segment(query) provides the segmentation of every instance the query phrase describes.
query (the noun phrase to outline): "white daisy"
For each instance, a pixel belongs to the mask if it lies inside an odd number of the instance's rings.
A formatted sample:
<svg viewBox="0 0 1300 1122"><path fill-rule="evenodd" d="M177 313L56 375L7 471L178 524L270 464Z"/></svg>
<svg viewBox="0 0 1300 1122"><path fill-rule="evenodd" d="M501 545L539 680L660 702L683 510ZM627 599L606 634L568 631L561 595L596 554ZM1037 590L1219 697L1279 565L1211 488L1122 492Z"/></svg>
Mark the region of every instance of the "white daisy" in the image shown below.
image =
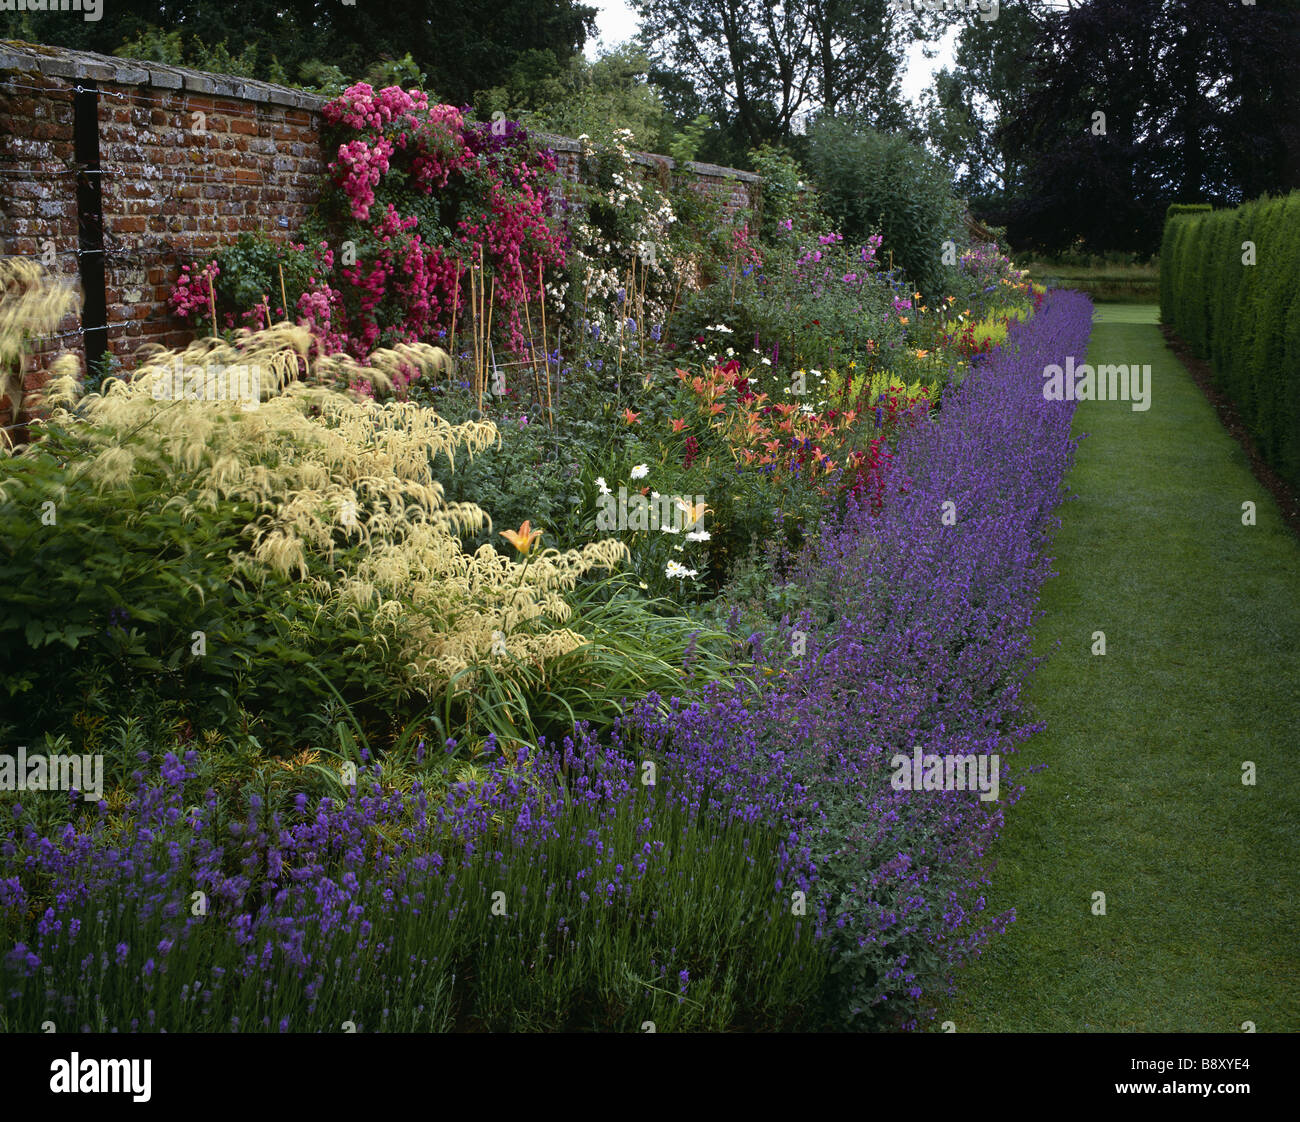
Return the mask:
<svg viewBox="0 0 1300 1122"><path fill-rule="evenodd" d="M686 540L703 542L711 539L711 532L704 530L696 530L689 532L686 536Z"/></svg>
<svg viewBox="0 0 1300 1122"><path fill-rule="evenodd" d="M648 465L644 463L632 467L630 474L631 479L636 480L642 479L648 476Z"/></svg>
<svg viewBox="0 0 1300 1122"><path fill-rule="evenodd" d="M604 477L597 477L595 482L601 495L608 495L612 493Z"/></svg>

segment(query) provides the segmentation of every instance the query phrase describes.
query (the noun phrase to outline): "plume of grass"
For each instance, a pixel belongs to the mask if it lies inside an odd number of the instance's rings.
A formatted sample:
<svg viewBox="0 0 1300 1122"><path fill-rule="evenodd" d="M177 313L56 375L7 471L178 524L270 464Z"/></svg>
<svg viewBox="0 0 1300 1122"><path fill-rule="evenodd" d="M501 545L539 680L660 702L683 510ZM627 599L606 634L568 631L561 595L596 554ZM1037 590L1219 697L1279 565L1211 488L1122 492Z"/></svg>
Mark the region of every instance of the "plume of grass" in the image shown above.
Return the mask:
<svg viewBox="0 0 1300 1122"><path fill-rule="evenodd" d="M111 379L88 395L70 374L51 380L40 400L49 424L73 436L77 460L55 501L62 501L75 484L86 483L102 494L129 486L145 464L168 481L156 500L187 515L220 507L252 512L240 533L246 547L231 557L231 576L253 583L270 576L304 583L323 612L365 624L383 637L414 691L428 698L474 690L485 666L506 677L521 666L534 669L585 644L585 637L563 624L571 612L564 595L592 570L613 570L627 554L623 544L608 539L565 551L545 550L518 563L486 545L469 554L458 539L492 524L478 504L446 501L432 465L444 453L454 470L457 449L471 456L500 441L496 428L485 420L453 425L428 408L407 402L370 400L334 388L363 379L387 389L398 372L450 370L451 359L440 347L408 343L375 352L364 364L342 354L318 355L306 329L284 322L228 338L201 338L180 352L154 347L142 353L131 380ZM258 373L258 399L232 402L222 392L222 379L232 366ZM27 273L22 300L52 316L60 307L46 280Z"/></svg>
<svg viewBox="0 0 1300 1122"><path fill-rule="evenodd" d="M79 305L79 295L68 286L55 282L38 263L21 258L0 258L0 400L8 398L11 405L10 422L17 421L23 405L31 337L53 332L65 315ZM59 374L68 375L76 366L76 356L66 355L57 360Z"/></svg>

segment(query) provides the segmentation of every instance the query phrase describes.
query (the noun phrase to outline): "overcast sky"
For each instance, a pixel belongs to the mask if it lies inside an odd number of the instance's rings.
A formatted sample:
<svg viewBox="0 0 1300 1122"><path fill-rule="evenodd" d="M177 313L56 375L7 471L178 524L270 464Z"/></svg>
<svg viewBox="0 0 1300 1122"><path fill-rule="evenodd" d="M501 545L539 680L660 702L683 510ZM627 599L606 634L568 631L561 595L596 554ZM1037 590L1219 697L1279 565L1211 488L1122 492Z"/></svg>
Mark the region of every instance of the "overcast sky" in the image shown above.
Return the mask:
<svg viewBox="0 0 1300 1122"><path fill-rule="evenodd" d="M597 23L599 35L598 41L586 43L586 55L593 59L603 49L609 49L633 37L637 28L635 15L624 0L585 0L598 9ZM932 75L951 61L956 37L962 21L954 21L952 28L941 44L939 56L932 60L926 60L921 56L922 44L915 44L909 52L902 87L905 96L915 103L921 90L929 84Z"/></svg>

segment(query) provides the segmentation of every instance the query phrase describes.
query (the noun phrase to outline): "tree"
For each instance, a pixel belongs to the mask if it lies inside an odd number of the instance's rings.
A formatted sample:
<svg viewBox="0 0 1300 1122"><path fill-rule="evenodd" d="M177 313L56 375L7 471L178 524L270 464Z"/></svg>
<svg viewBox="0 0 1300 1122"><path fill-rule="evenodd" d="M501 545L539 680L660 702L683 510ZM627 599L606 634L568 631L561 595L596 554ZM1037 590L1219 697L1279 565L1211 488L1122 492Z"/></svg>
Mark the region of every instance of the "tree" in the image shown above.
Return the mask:
<svg viewBox="0 0 1300 1122"><path fill-rule="evenodd" d="M535 127L572 137L587 134L595 138L615 129L629 129L634 135L634 145L648 151L666 151L674 138L674 123L659 91L649 79L650 63L644 52L629 42L604 53L590 63L580 54L574 55L563 75L543 83L522 84L485 91L479 101L480 115L499 109Z"/></svg>
<svg viewBox="0 0 1300 1122"><path fill-rule="evenodd" d="M1025 165L1001 131L1019 107L1019 94L1034 56L1034 48L1052 6L1037 0L1019 0L1012 4L1001 4L996 22L977 19L966 22L958 38L954 66L938 71L933 89L923 92L926 140L957 170L957 190L968 198L975 213L1000 225L1005 222L1006 201L1020 195Z"/></svg>
<svg viewBox="0 0 1300 1122"><path fill-rule="evenodd" d="M113 0L103 6L102 20L50 19L38 14L0 13L0 35L112 54L125 41L157 29L179 33L186 45L195 38L206 47L237 39L239 52L253 51L256 78L270 78L273 58L281 70L296 79L303 64L316 61L357 79L378 59L400 59L407 54L441 94L456 104L470 104L478 90L507 85L520 61L545 78L560 75L594 30L595 9L576 0L429 0L387 0L382 4L343 5L337 0L239 0L237 23L233 23L230 4L217 0Z"/></svg>
<svg viewBox="0 0 1300 1122"><path fill-rule="evenodd" d="M1042 21L1032 63L998 134L1006 152L1026 167L1024 196L1011 205L1007 228L1013 243L1054 251L1082 237L1091 249L1152 253L1158 246L1165 207L1173 201L1234 204L1262 193L1284 191L1295 184L1295 61L1298 25L1295 5L1262 0L1252 5L1225 5L1219 0L1093 0L1072 9L1054 12Z"/></svg>
<svg viewBox="0 0 1300 1122"><path fill-rule="evenodd" d="M888 0L633 0L641 25L639 41L654 65L650 77L664 89L668 105L683 120L705 111L722 126L727 145L742 152L766 142L787 144L801 125L816 115L850 116L864 123L896 128L906 120L898 98L898 82L907 41L919 30L938 26L936 14L904 12Z"/></svg>

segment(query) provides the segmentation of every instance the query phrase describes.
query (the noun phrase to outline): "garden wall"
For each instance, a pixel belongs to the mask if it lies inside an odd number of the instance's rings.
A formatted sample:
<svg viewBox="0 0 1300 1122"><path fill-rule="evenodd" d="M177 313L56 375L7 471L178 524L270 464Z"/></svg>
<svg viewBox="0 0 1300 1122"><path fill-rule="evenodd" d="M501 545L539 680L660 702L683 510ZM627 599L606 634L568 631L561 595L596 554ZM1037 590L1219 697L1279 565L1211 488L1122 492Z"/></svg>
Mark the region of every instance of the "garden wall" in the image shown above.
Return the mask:
<svg viewBox="0 0 1300 1122"><path fill-rule="evenodd" d="M53 354L70 349L91 360L106 351L126 359L144 342L183 346L193 333L167 309L166 300L181 264L253 230L288 237L314 206L325 164L320 135L322 97L286 87L163 64L11 41L0 41L0 254L36 257L53 271L81 284L85 303L80 317L68 316L55 336L37 346L28 391L44 380L40 371ZM691 163L682 168L701 189L719 195L731 214L756 200L759 177L745 171ZM546 135L567 180L577 181L579 142ZM650 176L679 170L669 157L642 154L636 158Z"/></svg>

